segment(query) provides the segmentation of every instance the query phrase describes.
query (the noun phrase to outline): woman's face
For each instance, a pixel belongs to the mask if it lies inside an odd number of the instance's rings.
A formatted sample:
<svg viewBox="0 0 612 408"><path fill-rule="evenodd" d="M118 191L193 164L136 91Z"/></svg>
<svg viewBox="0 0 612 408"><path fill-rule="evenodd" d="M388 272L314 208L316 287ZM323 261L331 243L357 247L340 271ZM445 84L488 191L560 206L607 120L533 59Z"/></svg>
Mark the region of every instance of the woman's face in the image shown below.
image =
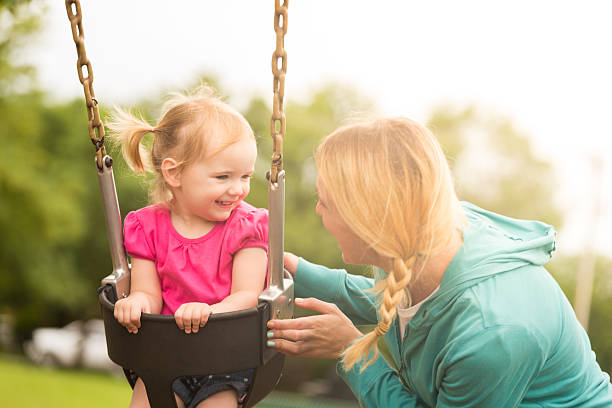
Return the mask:
<svg viewBox="0 0 612 408"><path fill-rule="evenodd" d="M352 264L377 264L376 259L376 252L364 241L355 234L344 221L331 201L323 184L320 178L317 181L317 187L318 201L316 207L316 212L322 219L323 224L326 229L336 240L341 251L344 262Z"/></svg>

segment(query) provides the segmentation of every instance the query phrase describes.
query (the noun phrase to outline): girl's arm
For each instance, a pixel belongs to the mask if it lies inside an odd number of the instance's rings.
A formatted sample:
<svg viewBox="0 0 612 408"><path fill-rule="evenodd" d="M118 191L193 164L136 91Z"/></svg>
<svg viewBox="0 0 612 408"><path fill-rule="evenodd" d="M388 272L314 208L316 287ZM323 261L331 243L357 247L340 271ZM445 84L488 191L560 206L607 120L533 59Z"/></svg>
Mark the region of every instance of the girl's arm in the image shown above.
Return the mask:
<svg viewBox="0 0 612 408"><path fill-rule="evenodd" d="M230 295L217 304L211 306L213 313L220 313L251 308L256 306L258 301L258 297L263 289L266 274L267 264L267 253L264 249L256 247L240 249L234 256L232 275L232 283Z"/></svg>
<svg viewBox="0 0 612 408"><path fill-rule="evenodd" d="M161 312L163 304L159 279L154 262L150 260L137 258L132 258L130 295L126 298L118 300L115 305L114 314L119 323L126 327L130 333L137 333L141 325L140 318L143 312L156 314Z"/></svg>

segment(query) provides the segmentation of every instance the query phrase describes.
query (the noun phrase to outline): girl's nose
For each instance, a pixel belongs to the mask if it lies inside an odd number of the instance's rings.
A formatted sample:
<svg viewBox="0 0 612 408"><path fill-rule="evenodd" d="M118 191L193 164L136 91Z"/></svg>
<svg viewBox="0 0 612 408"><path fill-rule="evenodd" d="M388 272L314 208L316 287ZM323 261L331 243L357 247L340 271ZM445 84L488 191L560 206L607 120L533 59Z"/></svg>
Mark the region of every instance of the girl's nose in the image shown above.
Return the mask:
<svg viewBox="0 0 612 408"><path fill-rule="evenodd" d="M240 181L235 181L230 184L228 191L229 194L234 195L238 195L242 194L243 190L242 185Z"/></svg>

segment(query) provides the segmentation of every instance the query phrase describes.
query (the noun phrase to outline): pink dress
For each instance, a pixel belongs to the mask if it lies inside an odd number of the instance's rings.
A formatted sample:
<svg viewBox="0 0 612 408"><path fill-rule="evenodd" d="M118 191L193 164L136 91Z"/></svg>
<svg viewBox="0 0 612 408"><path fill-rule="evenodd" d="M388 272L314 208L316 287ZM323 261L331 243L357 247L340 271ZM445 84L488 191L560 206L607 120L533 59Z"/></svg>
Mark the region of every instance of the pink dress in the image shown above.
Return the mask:
<svg viewBox="0 0 612 408"><path fill-rule="evenodd" d="M127 252L131 257L146 259L154 262L160 279L163 301L162 314L174 314L180 305L189 302L218 303L230 294L232 278L233 255L241 249L255 247L267 250L268 242L268 210L256 208L243 201L231 214L227 220L217 223L210 232L199 238L191 239L183 237L176 231L171 222L169 209L161 205L152 205L130 213L124 219L124 239Z"/></svg>

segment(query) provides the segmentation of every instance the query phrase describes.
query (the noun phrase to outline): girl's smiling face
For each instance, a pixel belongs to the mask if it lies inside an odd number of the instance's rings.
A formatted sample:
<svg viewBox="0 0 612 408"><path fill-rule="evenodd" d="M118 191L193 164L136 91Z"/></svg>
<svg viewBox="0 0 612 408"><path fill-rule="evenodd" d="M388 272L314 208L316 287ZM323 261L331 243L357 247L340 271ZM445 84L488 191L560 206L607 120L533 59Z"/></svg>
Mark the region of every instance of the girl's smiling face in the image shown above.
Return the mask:
<svg viewBox="0 0 612 408"><path fill-rule="evenodd" d="M254 171L254 167L257 156L257 150L255 140L249 135L245 135L237 142L232 144L210 157L200 159L184 168L177 177L178 185L172 186L177 207L182 216L194 216L210 222L217 222L226 220L232 212L248 194L250 190L250 179Z"/></svg>

